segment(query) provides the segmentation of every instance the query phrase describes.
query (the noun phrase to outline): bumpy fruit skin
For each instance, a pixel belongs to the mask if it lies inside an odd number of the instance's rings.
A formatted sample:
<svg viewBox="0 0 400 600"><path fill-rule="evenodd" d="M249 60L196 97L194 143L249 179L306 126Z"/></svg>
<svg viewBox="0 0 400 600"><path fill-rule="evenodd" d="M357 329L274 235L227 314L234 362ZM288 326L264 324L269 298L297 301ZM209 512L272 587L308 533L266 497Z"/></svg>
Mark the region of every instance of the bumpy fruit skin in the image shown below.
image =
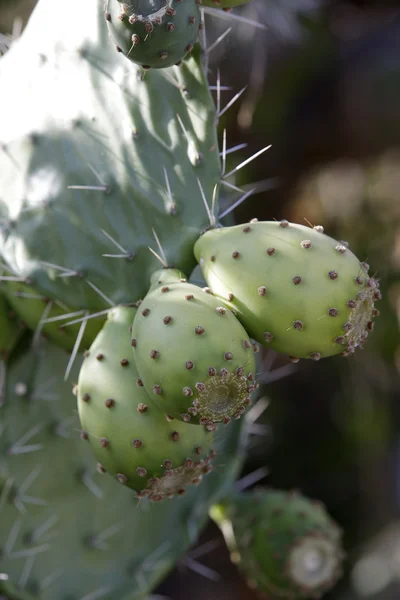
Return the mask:
<svg viewBox="0 0 400 600"><path fill-rule="evenodd" d="M136 309L127 307L117 307L109 312L107 322L88 352L80 372L78 387L78 408L84 436L88 438L102 469L112 475L121 483L136 491L138 497L147 497L152 501L158 501L185 493L187 485L199 485L203 476L212 470L210 463L216 452L212 449L213 434L201 426L187 425L170 418L163 411L158 409L146 392L139 377L130 348L130 328Z"/></svg>
<svg viewBox="0 0 400 600"><path fill-rule="evenodd" d="M341 545L341 531L327 513L324 506L297 493L274 490L255 490L231 496L211 509L210 515L221 528L231 554L231 559L236 563L247 579L249 586L266 595L269 600L290 600L308 598L319 598L335 585L341 574L341 565L344 554Z"/></svg>
<svg viewBox="0 0 400 600"><path fill-rule="evenodd" d="M323 233L323 228L318 226L313 228L282 222L257 222L221 229L215 229L205 232L195 244L194 252L207 282L213 292L231 308L253 338L279 352L287 354L293 358L310 358L314 360L338 354L349 355L364 342L373 327L373 317L379 314L373 303L381 298L377 280L368 275L368 265L359 261L343 242L338 242Z"/></svg>
<svg viewBox="0 0 400 600"><path fill-rule="evenodd" d="M2 290L13 310L27 327L34 331L40 329L40 333L62 348L73 351L82 323L80 322L65 326L68 322L82 317L85 311L74 311L64 303L61 299L53 301L39 293L37 289L23 282L7 280L2 283ZM103 314L98 317L89 319L85 323L79 347L79 351L87 350L104 324L105 318Z"/></svg>
<svg viewBox="0 0 400 600"><path fill-rule="evenodd" d="M145 388L160 408L175 417L191 423L200 423L212 429L213 423L220 422L229 423L231 418L239 418L251 401L250 396L255 387L254 377L255 369L254 349L244 328L231 312L206 290L188 283L181 273L173 269L167 269L154 274L150 291L141 304L134 319L132 331L132 346L138 370Z"/></svg>
<svg viewBox="0 0 400 600"><path fill-rule="evenodd" d="M130 60L148 68L164 68L172 66L182 60L192 49L198 37L200 22L200 10L196 0L133 0L129 3L118 0L106 0L106 17L109 33L119 52L123 53Z"/></svg>

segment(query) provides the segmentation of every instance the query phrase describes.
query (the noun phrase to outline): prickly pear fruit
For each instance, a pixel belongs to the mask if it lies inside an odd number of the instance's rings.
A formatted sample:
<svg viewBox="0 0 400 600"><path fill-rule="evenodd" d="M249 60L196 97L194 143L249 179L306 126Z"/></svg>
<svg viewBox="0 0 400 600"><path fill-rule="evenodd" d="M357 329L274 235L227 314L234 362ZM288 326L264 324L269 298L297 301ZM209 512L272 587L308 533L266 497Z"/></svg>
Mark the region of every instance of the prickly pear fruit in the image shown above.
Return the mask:
<svg viewBox="0 0 400 600"><path fill-rule="evenodd" d="M232 417L238 419L251 402L250 396L255 386L254 379L255 366L254 349L245 330L229 309L222 306L220 302L205 290L187 282L180 272L174 269L167 269L154 274L150 291L141 304L135 316L132 331L132 346L139 374L146 390L162 410L183 421L203 424L212 429L212 424L221 421L228 423Z"/></svg>
<svg viewBox="0 0 400 600"><path fill-rule="evenodd" d="M207 7L219 8L224 9L229 9L241 5L248 3L251 0L200 0L200 4Z"/></svg>
<svg viewBox="0 0 400 600"><path fill-rule="evenodd" d="M33 287L22 281L16 281L11 278L2 282L2 290L13 310L31 330L41 333L59 346L67 350L73 350L82 325L80 321L71 325L64 326L70 321L81 318L85 311L73 311L61 300L52 301L41 294ZM85 323L78 349L82 351L89 347L99 332L106 319L101 315L99 317L88 319Z"/></svg>
<svg viewBox="0 0 400 600"><path fill-rule="evenodd" d="M99 463L99 469L111 474L120 482L136 491L138 497L148 497L152 502L183 494L187 485L200 483L203 475L211 471L210 462L215 453L212 449L213 435L203 427L177 422L158 409L146 392L136 370L135 362L130 349L130 327L136 310L128 307L118 307L109 311L108 320L87 354L80 373L78 385L78 405L80 418L83 429L82 436L90 441Z"/></svg>
<svg viewBox="0 0 400 600"><path fill-rule="evenodd" d="M269 600L313 598L319 598L333 586L341 575L341 563L344 555L341 546L341 531L325 510L324 506L297 493L274 490L255 490L235 495L212 507L210 515L220 527L223 533L233 561L246 577L249 585L267 596Z"/></svg>
<svg viewBox="0 0 400 600"><path fill-rule="evenodd" d="M24 330L24 324L19 320L4 296L0 293L0 360L7 360L10 353L18 341Z"/></svg>
<svg viewBox="0 0 400 600"><path fill-rule="evenodd" d="M368 275L368 265L359 261L343 242L338 242L323 233L323 228L318 226L313 228L282 222L257 222L221 229L210 230L203 234L195 244L194 252L208 284L216 295L231 308L253 338L279 352L285 353L294 358L310 358L315 360L337 354L349 355L364 342L373 327L373 317L379 314L373 303L381 297L377 280Z"/></svg>
<svg viewBox="0 0 400 600"><path fill-rule="evenodd" d="M110 35L116 45L117 51L122 52L128 59L145 67L160 68L170 67L183 59L192 49L197 40L200 24L200 10L196 0L133 0L129 3L118 0L107 0L105 15Z"/></svg>

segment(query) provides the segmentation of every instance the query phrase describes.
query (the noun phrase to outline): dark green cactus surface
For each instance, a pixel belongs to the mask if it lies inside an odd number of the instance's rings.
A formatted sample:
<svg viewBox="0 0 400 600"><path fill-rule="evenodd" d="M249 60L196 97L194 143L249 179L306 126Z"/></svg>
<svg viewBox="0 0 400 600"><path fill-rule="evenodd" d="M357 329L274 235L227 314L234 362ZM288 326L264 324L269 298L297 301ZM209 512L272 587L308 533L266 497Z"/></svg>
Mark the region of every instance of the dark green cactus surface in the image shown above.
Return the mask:
<svg viewBox="0 0 400 600"><path fill-rule="evenodd" d="M210 514L221 528L231 553L232 560L236 563L247 579L249 586L266 595L269 600L295 600L305 598L319 598L335 584L340 576L343 553L341 543L341 531L327 513L323 505L294 492L286 492L274 490L255 490L231 496L211 509Z"/></svg>
<svg viewBox="0 0 400 600"><path fill-rule="evenodd" d="M102 2L98 0L72 0L54 28L54 1L41 0L20 39L1 60L2 108L0 116L0 253L14 275L28 277L38 292L53 300L61 300L73 309L103 310L111 305L136 301L147 292L151 273L158 268L158 261L147 247L155 247L154 231L159 237L168 263L189 272L196 265L191 248L201 231L210 223L203 201L202 188L207 199L211 199L220 178L220 163L215 124L215 109L197 52L180 67L150 71L141 79L142 69L115 51L109 40ZM18 119L10 119L8 114L19 114ZM14 77L20 70L25 76Z"/></svg>
<svg viewBox="0 0 400 600"><path fill-rule="evenodd" d="M179 271L168 269L154 274L152 288L141 304L133 322L132 333L132 347L139 375L148 394L154 398L160 408L175 417L191 423L200 423L212 429L213 423L222 421L227 424L231 418L239 418L251 403L251 395L255 387L255 364L254 349L244 328L229 309L225 308L208 290L188 283Z"/></svg>
<svg viewBox="0 0 400 600"><path fill-rule="evenodd" d="M5 296L0 293L0 362L8 359L9 355L21 336L25 328L23 323L17 316L5 297Z"/></svg>
<svg viewBox="0 0 400 600"><path fill-rule="evenodd" d="M185 493L187 485L199 485L205 475L212 470L211 461L215 453L212 446L215 435L199 425L190 425L177 421L158 408L147 394L139 377L131 350L130 328L137 309L125 307L118 307L110 311L107 322L87 354L80 372L78 386L78 405L80 418L83 429L82 435L88 439L99 462L99 469L109 472L121 483L137 491L137 497L147 497L154 502Z"/></svg>
<svg viewBox="0 0 400 600"><path fill-rule="evenodd" d="M338 354L349 355L365 341L373 326L373 317L379 314L373 305L381 296L377 280L368 275L369 266L359 261L343 242L339 242L325 235L321 227L314 228L282 222L257 222L221 229L212 229L203 234L195 245L194 252L208 284L214 293L231 308L253 338L279 352L286 353L295 360L299 358L310 358L314 360Z"/></svg>
<svg viewBox="0 0 400 600"><path fill-rule="evenodd" d="M169 67L179 62L192 50L198 38L200 23L200 12L197 0L133 0L129 3L118 0L107 0L105 17L107 21L110 36L115 45L117 51L121 52L129 59L147 68L162 68Z"/></svg>
<svg viewBox="0 0 400 600"><path fill-rule="evenodd" d="M129 600L144 599L184 553L206 521L209 508L229 487L235 479L242 460L243 424L238 422L220 432L216 446L215 471L206 476L198 487L191 486L184 495L165 502L151 503L145 498L138 501L132 491L98 470L89 444L81 439L75 398L69 385L62 380L69 354L43 340L40 345L11 356L3 391L6 402L0 407L0 555L0 592L15 600L57 600L76 599ZM78 359L71 374L71 380L76 382L82 357Z"/></svg>
<svg viewBox="0 0 400 600"><path fill-rule="evenodd" d="M36 289L24 282L11 280L13 276L6 274L11 278L2 282L1 289L8 302L20 319L32 330L47 337L57 345L71 351L74 347L81 328L81 321L64 327L69 321L81 318L84 310L74 312L60 300L52 300L38 293ZM101 316L86 321L79 346L80 351L88 349L104 323L105 317Z"/></svg>

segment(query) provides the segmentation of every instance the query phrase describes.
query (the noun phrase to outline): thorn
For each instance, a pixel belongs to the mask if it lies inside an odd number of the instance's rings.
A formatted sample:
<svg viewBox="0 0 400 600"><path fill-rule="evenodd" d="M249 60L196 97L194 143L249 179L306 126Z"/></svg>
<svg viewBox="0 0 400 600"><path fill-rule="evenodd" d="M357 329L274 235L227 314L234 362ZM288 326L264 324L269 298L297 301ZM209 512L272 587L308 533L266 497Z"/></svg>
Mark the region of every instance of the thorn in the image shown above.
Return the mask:
<svg viewBox="0 0 400 600"><path fill-rule="evenodd" d="M190 557L190 558L195 559L205 555L211 552L216 548L221 546L221 540L219 539L215 539L207 542L198 547L191 551L186 555Z"/></svg>
<svg viewBox="0 0 400 600"><path fill-rule="evenodd" d="M194 149L195 157L194 156L196 165L200 159L200 156L193 141L191 140L189 135L179 114L177 112L177 118L180 125L187 140L189 148L191 147Z"/></svg>
<svg viewBox="0 0 400 600"><path fill-rule="evenodd" d="M33 531L32 536L32 540L35 544L39 539L41 537L51 529L59 519L59 517L55 515L49 517L43 524L39 526L34 530Z"/></svg>
<svg viewBox="0 0 400 600"><path fill-rule="evenodd" d="M166 540L154 551L146 558L142 564L143 571L148 571L153 570L157 560L159 558L169 550L172 544L170 540Z"/></svg>
<svg viewBox="0 0 400 600"><path fill-rule="evenodd" d="M99 588L81 598L80 600L98 600L103 597L108 595L111 591L113 589L109 586L106 587L104 586L101 588Z"/></svg>
<svg viewBox="0 0 400 600"><path fill-rule="evenodd" d="M259 381L264 384L270 383L284 378L285 377L289 376L299 369L297 363L290 363L292 364L285 365L274 370L263 374L260 374Z"/></svg>
<svg viewBox="0 0 400 600"><path fill-rule="evenodd" d="M36 559L36 555L32 555L27 558L23 569L18 582L18 588L22 590L25 588L27 582L32 571L33 566Z"/></svg>
<svg viewBox="0 0 400 600"><path fill-rule="evenodd" d="M234 103L238 100L247 89L248 86L245 86L242 90L235 95L222 110L217 112L217 117L219 118L232 107Z"/></svg>
<svg viewBox="0 0 400 600"><path fill-rule="evenodd" d="M62 325L61 327L63 328L74 324L83 322L84 321L104 315L108 313L110 309L105 309L96 313L88 314L88 311L81 311L79 312L84 312L86 314L82 318L71 321Z"/></svg>
<svg viewBox="0 0 400 600"><path fill-rule="evenodd" d="M220 153L220 157L222 154L222 166L221 177L224 177L226 170L226 161L227 151L226 147L227 143L227 134L226 127L223 131L223 144L222 153Z"/></svg>
<svg viewBox="0 0 400 600"><path fill-rule="evenodd" d="M217 73L217 94L216 111L216 115L219 115L221 108L221 80L220 71L218 68Z"/></svg>
<svg viewBox="0 0 400 600"><path fill-rule="evenodd" d="M91 543L92 546L100 550L108 550L109 548L108 544L105 543L108 539L120 531L124 527L123 523L116 523L105 530L99 534L97 534L92 538Z"/></svg>
<svg viewBox="0 0 400 600"><path fill-rule="evenodd" d="M237 151L239 151L246 148L249 145L246 143L241 143L225 151L225 154L228 155ZM220 155L221 157L223 154L223 152L221 152Z"/></svg>
<svg viewBox="0 0 400 600"><path fill-rule="evenodd" d="M40 340L41 333L46 320L53 307L53 302L49 301L46 305L44 310L41 316L37 326L35 330L34 335L32 341L32 347L36 347Z"/></svg>
<svg viewBox="0 0 400 600"><path fill-rule="evenodd" d="M43 319L43 324L55 322L67 319L71 317L77 316L82 314L86 312L83 310L78 310L80 311L71 312L66 314L53 317L49 318Z"/></svg>
<svg viewBox="0 0 400 600"><path fill-rule="evenodd" d="M80 345L87 325L87 320L83 320L80 326L78 334L69 360L67 366L64 377L65 382L68 378L79 350ZM87 316L88 312L87 310L85 316Z"/></svg>
<svg viewBox="0 0 400 600"><path fill-rule="evenodd" d="M214 216L210 210L205 195L201 182L199 178L197 178L198 185L200 190L203 202L209 219L210 225L212 228L215 224L215 220Z"/></svg>
<svg viewBox="0 0 400 600"><path fill-rule="evenodd" d="M44 545L34 547L34 548L27 549L12 553L9 556L10 559L15 559L26 558L41 553L46 552L51 549L51 545L49 544L42 544Z"/></svg>
<svg viewBox="0 0 400 600"><path fill-rule="evenodd" d="M219 9L215 9L210 7L203 7L206 14L219 18L223 20L234 20L251 26L259 29L266 30L268 29L266 25L241 16L232 12L226 12Z"/></svg>
<svg viewBox="0 0 400 600"><path fill-rule="evenodd" d="M86 283L107 302L111 307L115 306L115 303L104 294L95 284L88 280L86 280Z"/></svg>
<svg viewBox="0 0 400 600"><path fill-rule="evenodd" d="M230 27L222 34L217 38L217 40L206 49L206 53L209 54L219 45L228 34L232 31L232 27Z"/></svg>
<svg viewBox="0 0 400 600"><path fill-rule="evenodd" d="M153 235L155 239L161 256L166 266L168 266L168 262L166 258L166 256L161 244L158 236L153 227L152 229Z"/></svg>
<svg viewBox="0 0 400 600"><path fill-rule="evenodd" d="M256 422L269 406L269 400L265 397L263 397L258 400L250 410L246 413L245 419L248 424L252 425Z"/></svg>
<svg viewBox="0 0 400 600"><path fill-rule="evenodd" d="M248 198L254 193L255 189L252 189L247 192L240 198L224 211L218 216L218 220L222 219L223 218L229 214L245 201Z"/></svg>
<svg viewBox="0 0 400 600"><path fill-rule="evenodd" d="M102 185L102 186L107 188L109 187L102 179L99 174L95 169L89 162L85 161L88 166L92 172L98 180Z"/></svg>
<svg viewBox="0 0 400 600"><path fill-rule="evenodd" d="M29 441L32 437L36 436L39 432L44 427L44 423L42 423L34 426L16 442L8 449L8 455L12 455L25 453L41 449L43 444L37 444L29 446L24 446L25 442Z"/></svg>
<svg viewBox="0 0 400 600"><path fill-rule="evenodd" d="M3 552L5 556L10 556L12 550L18 537L22 525L22 521L20 520L16 520L13 524L10 531L6 542L4 547L3 548Z"/></svg>
<svg viewBox="0 0 400 600"><path fill-rule="evenodd" d="M129 255L129 252L123 248L121 244L120 244L108 233L103 229L101 229L101 231L117 248L126 255L130 256Z"/></svg>
<svg viewBox="0 0 400 600"><path fill-rule="evenodd" d="M227 174L224 176L224 180L225 179L229 177L233 174L235 173L254 160L273 146L270 144L256 153L252 156L244 161Z"/></svg>
<svg viewBox="0 0 400 600"><path fill-rule="evenodd" d="M216 582L221 580L221 576L214 570L204 565L193 559L188 556L181 559L181 564L185 566L191 570L212 581Z"/></svg>
<svg viewBox="0 0 400 600"><path fill-rule="evenodd" d="M222 179L221 178L220 183L233 190L238 192L243 193L243 189L239 188L239 187L232 184L224 179Z"/></svg>
<svg viewBox="0 0 400 600"><path fill-rule="evenodd" d="M109 193L110 190L109 186L104 185L102 186L89 186L79 185L76 185L72 186L67 186L67 189L76 190L82 190L101 191L107 193Z"/></svg>
<svg viewBox="0 0 400 600"><path fill-rule="evenodd" d="M89 472L85 472L82 474L81 481L95 497L99 499L102 499L104 495L102 489L93 481L92 477Z"/></svg>
<svg viewBox="0 0 400 600"><path fill-rule="evenodd" d="M57 571L55 571L49 575L46 576L39 584L40 590L44 590L61 577L64 571L60 569Z"/></svg>
<svg viewBox="0 0 400 600"><path fill-rule="evenodd" d="M258 469L238 480L235 484L235 490L239 492L244 490L252 486L253 484L258 482L263 479L268 475L270 471L266 466L263 466Z"/></svg>
<svg viewBox="0 0 400 600"><path fill-rule="evenodd" d="M31 472L19 488L19 494L22 495L28 490L30 486L40 473L42 468L41 466L37 467L37 468L32 470Z"/></svg>

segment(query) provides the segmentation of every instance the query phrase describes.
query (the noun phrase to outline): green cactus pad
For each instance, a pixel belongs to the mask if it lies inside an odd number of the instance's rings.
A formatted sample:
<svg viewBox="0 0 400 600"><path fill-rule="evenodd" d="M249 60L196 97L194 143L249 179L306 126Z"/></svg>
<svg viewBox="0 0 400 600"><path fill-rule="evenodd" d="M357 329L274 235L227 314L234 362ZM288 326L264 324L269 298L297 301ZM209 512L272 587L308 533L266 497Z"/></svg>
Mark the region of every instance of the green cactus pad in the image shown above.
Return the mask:
<svg viewBox="0 0 400 600"><path fill-rule="evenodd" d="M168 263L189 272L196 265L192 250L194 242L210 221L200 191L210 200L220 179L221 168L215 124L216 111L197 51L180 66L166 70L152 70L142 79L142 69L114 50L109 40L102 2L98 0L70 0L63 9L61 21L54 27L54 0L40 0L22 36L0 61L0 78L2 93L0 121L0 189L8 192L0 195L0 253L15 276L28 277L38 292L53 300L61 300L74 310L85 309L95 312L117 305L136 301L147 293L150 276L160 265L148 248L155 247L154 231L160 240ZM10 119L9 114L19 114L18 119ZM15 72L23 72L25 76L16 78Z"/></svg>
<svg viewBox="0 0 400 600"><path fill-rule="evenodd" d="M242 464L244 436L243 422L238 422L220 432L217 442L217 455L214 460L215 470L205 477L200 486L190 486L185 494L167 502L151 503L145 498L138 501L132 491L98 470L89 444L81 440L79 421L71 384L64 383L63 378L69 354L48 342L42 341L34 348L28 346L11 355L4 391L5 401L0 408L0 593L15 600L59 600L91 598L101 600L144 600L195 540L207 520L210 505L226 494L235 479ZM77 381L81 360L80 356L71 372L71 381Z"/></svg>
<svg viewBox="0 0 400 600"><path fill-rule="evenodd" d="M344 243L336 241L323 233L323 228L318 226L313 228L282 222L257 222L221 229L210 230L203 234L195 244L194 252L208 284L216 295L231 308L253 338L279 352L287 354L295 360L299 358L310 358L315 360L338 354L349 355L364 342L373 327L373 317L379 314L373 303L381 297L377 280L368 275L368 265L360 262Z"/></svg>
<svg viewBox="0 0 400 600"><path fill-rule="evenodd" d="M200 11L197 0L134 0L128 3L117 0L107 0L105 15L110 35L118 51L123 53L128 59L145 67L160 68L169 67L179 62L192 50L197 39L200 25Z"/></svg>
<svg viewBox="0 0 400 600"><path fill-rule="evenodd" d="M13 309L9 304L3 294L0 294L0 361L6 361L14 347L17 343L25 328L24 323L19 320ZM2 288L2 292L4 292L4 288Z"/></svg>
<svg viewBox="0 0 400 600"><path fill-rule="evenodd" d="M159 410L145 390L140 380L131 351L130 327L136 312L135 308L119 307L109 311L107 322L88 352L80 373L78 387L78 408L84 436L88 438L102 469L114 476L118 481L137 491L138 498L146 496L151 500L159 501L185 492L188 485L199 484L204 476L212 470L210 462L216 452L212 449L213 435L201 426L189 425L176 421Z"/></svg>
<svg viewBox="0 0 400 600"><path fill-rule="evenodd" d="M319 598L335 585L341 574L341 565L343 558L340 529L327 513L323 505L294 492L290 493L276 490L257 490L231 496L220 504L211 508L210 515L221 528L233 560L246 577L249 586L266 595L269 600L291 600L307 598Z"/></svg>
<svg viewBox="0 0 400 600"><path fill-rule="evenodd" d="M81 322L66 326L62 326L73 320L81 318L84 311L80 311L76 314L60 300L52 301L42 295L33 287L23 282L8 280L2 282L2 290L12 308L18 316L29 328L37 332L40 328L40 333L62 348L73 351L81 326ZM79 347L81 351L89 348L104 323L105 316L87 319Z"/></svg>
<svg viewBox="0 0 400 600"><path fill-rule="evenodd" d="M255 369L254 349L245 330L230 310L226 309L209 291L188 283L181 273L173 269L167 269L154 274L152 288L141 304L133 322L132 335L132 347L140 377L146 390L162 410L175 417L191 423L200 423L212 429L212 424L221 421L228 423L231 418L239 418L251 401L250 396L255 387L254 377Z"/></svg>

